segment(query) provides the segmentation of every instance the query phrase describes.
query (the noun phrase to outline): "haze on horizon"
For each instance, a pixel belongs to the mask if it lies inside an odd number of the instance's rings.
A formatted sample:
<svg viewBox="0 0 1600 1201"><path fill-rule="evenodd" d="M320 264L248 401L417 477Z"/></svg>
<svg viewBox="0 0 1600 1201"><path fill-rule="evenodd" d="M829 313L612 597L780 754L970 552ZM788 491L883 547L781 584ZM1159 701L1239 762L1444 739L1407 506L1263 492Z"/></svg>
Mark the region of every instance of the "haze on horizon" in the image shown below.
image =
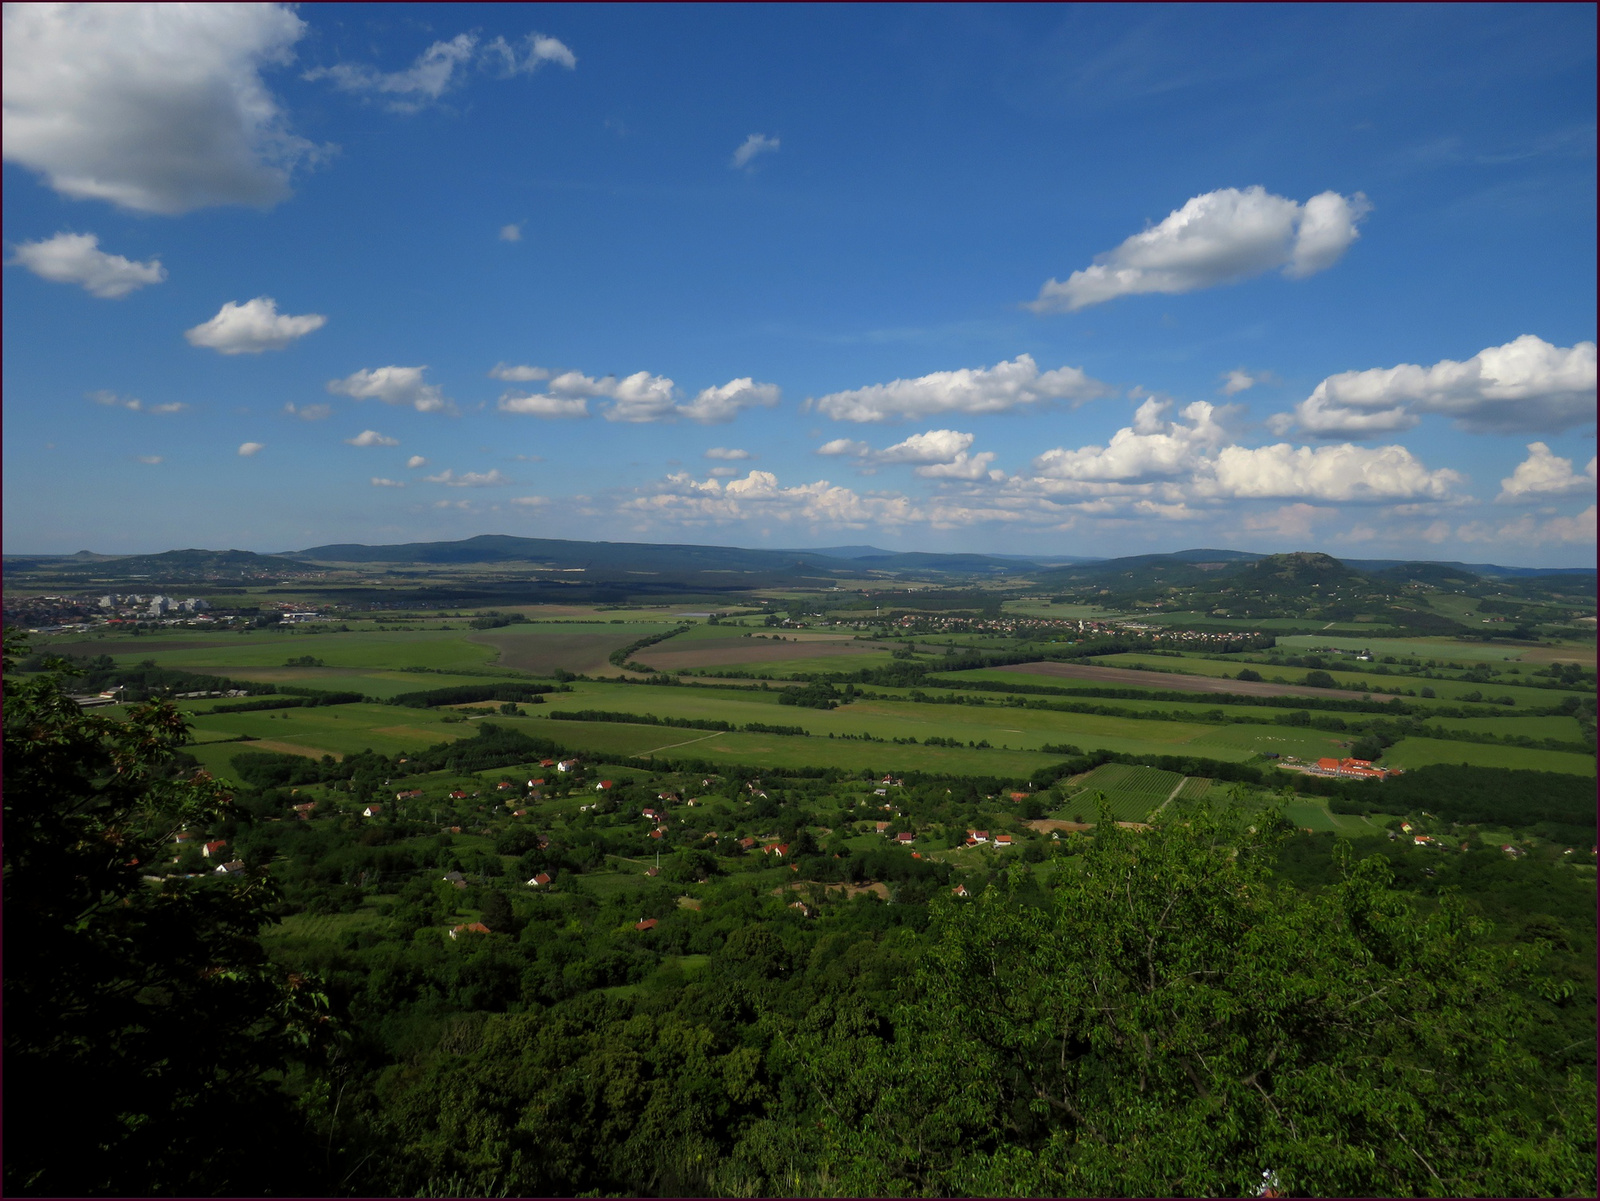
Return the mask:
<svg viewBox="0 0 1600 1201"><path fill-rule="evenodd" d="M889 549L1109 557L1204 547L1549 567L1592 566L1595 554L1595 12L1592 6L1188 7L214 6L15 5L4 10L5 540L9 553L137 553L193 546L278 551L330 543L454 540L479 534L778 548L871 544Z"/></svg>

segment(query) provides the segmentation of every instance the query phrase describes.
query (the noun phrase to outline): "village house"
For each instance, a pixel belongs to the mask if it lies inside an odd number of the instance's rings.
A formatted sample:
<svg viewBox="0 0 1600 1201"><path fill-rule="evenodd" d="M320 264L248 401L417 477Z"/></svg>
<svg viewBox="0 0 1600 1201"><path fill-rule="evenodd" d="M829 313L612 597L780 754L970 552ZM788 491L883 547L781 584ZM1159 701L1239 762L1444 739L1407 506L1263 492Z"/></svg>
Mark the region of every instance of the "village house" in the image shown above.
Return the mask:
<svg viewBox="0 0 1600 1201"><path fill-rule="evenodd" d="M964 898L968 897L969 893L964 884L958 884L952 888L952 894L957 897Z"/></svg>
<svg viewBox="0 0 1600 1201"><path fill-rule="evenodd" d="M1013 840L1010 834L1001 833L996 835L993 840L993 844L997 847L1002 848L1006 848L1013 845Z"/></svg>
<svg viewBox="0 0 1600 1201"><path fill-rule="evenodd" d="M555 765L558 772L568 773L576 769L579 764L579 760L575 759L558 761Z"/></svg>
<svg viewBox="0 0 1600 1201"><path fill-rule="evenodd" d="M658 919L641 919L634 928L638 931L649 931L656 927L658 923Z"/></svg>
<svg viewBox="0 0 1600 1201"><path fill-rule="evenodd" d="M452 871L445 874L441 879L452 884L459 889L464 889L466 886L466 878L460 871Z"/></svg>
<svg viewBox="0 0 1600 1201"><path fill-rule="evenodd" d="M204 844L202 848L202 856L209 858L217 855L229 845L226 840L216 840Z"/></svg>
<svg viewBox="0 0 1600 1201"><path fill-rule="evenodd" d="M549 886L552 881L552 876L546 872L541 872L526 882L528 886L541 888Z"/></svg>
<svg viewBox="0 0 1600 1201"><path fill-rule="evenodd" d="M227 874L231 875L241 873L245 870L245 866L242 861L236 860L224 863L214 870L216 874Z"/></svg>
<svg viewBox="0 0 1600 1201"><path fill-rule="evenodd" d="M914 842L915 836L912 832L902 832L895 836L895 844L902 846L909 846Z"/></svg>
<svg viewBox="0 0 1600 1201"><path fill-rule="evenodd" d="M462 933L489 934L493 932L479 920L471 923L457 925L448 932L453 941Z"/></svg>
<svg viewBox="0 0 1600 1201"><path fill-rule="evenodd" d="M374 804L366 807L363 811L363 816L369 818L375 817L380 815L382 810L380 805Z"/></svg>

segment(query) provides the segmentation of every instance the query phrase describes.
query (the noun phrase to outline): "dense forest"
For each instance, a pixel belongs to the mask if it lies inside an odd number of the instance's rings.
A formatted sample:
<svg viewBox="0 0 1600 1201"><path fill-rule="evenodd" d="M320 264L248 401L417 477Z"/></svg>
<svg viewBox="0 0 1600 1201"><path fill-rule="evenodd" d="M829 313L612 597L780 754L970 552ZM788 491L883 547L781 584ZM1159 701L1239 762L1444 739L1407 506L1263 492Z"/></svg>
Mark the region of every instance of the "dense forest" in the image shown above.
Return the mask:
<svg viewBox="0 0 1600 1201"><path fill-rule="evenodd" d="M630 769L573 819L492 828L463 801L472 844L415 813L353 811L404 772L498 773L562 749L501 730L394 759L354 754L337 763L240 749L245 788L229 794L186 759L182 716L159 700L118 721L80 710L50 674L7 684L5 700L6 1108L8 1194L641 1195L1592 1195L1595 1183L1595 903L1592 879L1483 846L1431 858L1383 835L1352 841L1295 832L1269 791L1237 781L1228 806L1173 805L1147 830L1100 820L1091 832L1031 841L1010 863L962 874L886 840L867 851L843 838L861 784L829 769L715 777L690 763ZM940 829L1000 821L995 798L1044 781L906 776L885 825L893 835L903 810ZM644 836L621 820L691 785L706 802L676 818L643 890L611 893L589 881L595 869ZM385 920L324 938L273 936L287 917L350 914L376 894ZM152 876L184 828L202 829L235 859L217 871L194 845L177 848L177 868ZM1554 795L1531 819L1573 821L1568 799ZM301 821L306 787L339 812ZM1483 789L1461 791L1463 821L1489 801ZM795 884L771 889L775 845ZM1501 792L1540 785L1507 771Z"/></svg>

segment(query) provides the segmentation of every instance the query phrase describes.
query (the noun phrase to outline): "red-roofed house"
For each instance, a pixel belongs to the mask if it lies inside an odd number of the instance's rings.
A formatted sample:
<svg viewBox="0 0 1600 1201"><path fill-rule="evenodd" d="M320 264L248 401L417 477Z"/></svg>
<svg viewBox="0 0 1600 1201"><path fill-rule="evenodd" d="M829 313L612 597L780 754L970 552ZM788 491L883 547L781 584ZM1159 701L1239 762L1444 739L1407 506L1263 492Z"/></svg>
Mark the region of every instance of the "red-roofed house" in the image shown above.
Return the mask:
<svg viewBox="0 0 1600 1201"><path fill-rule="evenodd" d="M550 874L546 872L541 872L527 882L530 887L546 887L551 884L552 878Z"/></svg>
<svg viewBox="0 0 1600 1201"><path fill-rule="evenodd" d="M909 845L914 842L915 835L911 832L902 832L896 835L894 842L898 845L904 846Z"/></svg>
<svg viewBox="0 0 1600 1201"><path fill-rule="evenodd" d="M455 926L448 933L453 940L463 933L490 934L491 930L480 921Z"/></svg>
<svg viewBox="0 0 1600 1201"><path fill-rule="evenodd" d="M964 884L959 884L952 888L953 895L964 898L970 895Z"/></svg>
<svg viewBox="0 0 1600 1201"><path fill-rule="evenodd" d="M601 791L608 790L613 787L613 781L607 780L601 780L595 785L595 789Z"/></svg>
<svg viewBox="0 0 1600 1201"><path fill-rule="evenodd" d="M497 790L504 791L513 788L514 786L510 781L502 781L497 784Z"/></svg>
<svg viewBox="0 0 1600 1201"><path fill-rule="evenodd" d="M1028 794L1025 792L1012 792L1009 798L1013 801L1019 801L1027 799Z"/></svg>
<svg viewBox="0 0 1600 1201"><path fill-rule="evenodd" d="M373 804L366 807L363 811L363 816L370 818L380 815L382 810L380 805Z"/></svg>
<svg viewBox="0 0 1600 1201"><path fill-rule="evenodd" d="M972 843L980 843L987 842L989 838L988 832L981 830L969 830L968 835L968 841Z"/></svg>
<svg viewBox="0 0 1600 1201"><path fill-rule="evenodd" d="M658 919L642 919L636 925L635 929L639 931L647 931L653 929L658 923Z"/></svg>
<svg viewBox="0 0 1600 1201"><path fill-rule="evenodd" d="M219 853L229 845L224 839L205 843L202 848L202 855L208 858Z"/></svg>
<svg viewBox="0 0 1600 1201"><path fill-rule="evenodd" d="M996 835L993 841L996 847L1010 847L1013 843L1012 836L1008 834L1002 833Z"/></svg>

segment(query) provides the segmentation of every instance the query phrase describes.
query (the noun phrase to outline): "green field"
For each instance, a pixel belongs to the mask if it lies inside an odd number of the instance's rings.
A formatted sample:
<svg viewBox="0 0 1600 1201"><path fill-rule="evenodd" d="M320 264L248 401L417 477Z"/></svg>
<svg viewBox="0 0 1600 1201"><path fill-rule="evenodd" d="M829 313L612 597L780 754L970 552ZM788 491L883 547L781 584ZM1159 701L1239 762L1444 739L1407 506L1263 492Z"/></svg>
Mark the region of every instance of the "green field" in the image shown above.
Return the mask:
<svg viewBox="0 0 1600 1201"><path fill-rule="evenodd" d="M1102 764L1077 782L1079 788L1067 801L1061 813L1080 814L1090 821L1097 821L1098 803L1093 794L1102 793L1113 820L1141 822L1182 789L1185 778L1177 774L1150 767L1121 764Z"/></svg>
<svg viewBox="0 0 1600 1201"><path fill-rule="evenodd" d="M1439 702L1459 702L1463 696L1475 692L1487 697L1511 696L1519 707L1546 707L1559 704L1570 692L1522 686L1499 679L1484 683L1391 674L1378 676L1370 671L1354 671L1329 668L1327 672L1341 688L1328 691L1332 697L1348 696L1353 687L1418 690L1426 686L1434 691ZM1146 669L1154 675L1151 688L1160 688L1158 672L1171 672L1214 678L1234 678L1244 664L1234 661L1187 656L1177 657L1131 653L1096 657L1088 662L1109 667ZM1303 685L1308 669L1275 665L1271 663L1251 662L1251 666L1269 682L1281 677L1284 684ZM1407 697L1407 701L1426 705L1427 699Z"/></svg>
<svg viewBox="0 0 1600 1201"><path fill-rule="evenodd" d="M1324 647L1331 647L1354 652L1369 650L1376 656L1414 657L1425 661L1431 658L1441 663L1455 661L1470 665L1478 662L1513 661L1520 659L1530 651L1529 644L1513 645L1458 641L1452 638L1375 638L1367 639L1314 635L1290 635L1277 637L1277 647L1293 652Z"/></svg>
<svg viewBox="0 0 1600 1201"><path fill-rule="evenodd" d="M1577 775L1595 776L1597 763L1591 755L1421 738L1407 738L1386 749L1382 761L1383 765L1413 768L1439 763L1558 772Z"/></svg>

